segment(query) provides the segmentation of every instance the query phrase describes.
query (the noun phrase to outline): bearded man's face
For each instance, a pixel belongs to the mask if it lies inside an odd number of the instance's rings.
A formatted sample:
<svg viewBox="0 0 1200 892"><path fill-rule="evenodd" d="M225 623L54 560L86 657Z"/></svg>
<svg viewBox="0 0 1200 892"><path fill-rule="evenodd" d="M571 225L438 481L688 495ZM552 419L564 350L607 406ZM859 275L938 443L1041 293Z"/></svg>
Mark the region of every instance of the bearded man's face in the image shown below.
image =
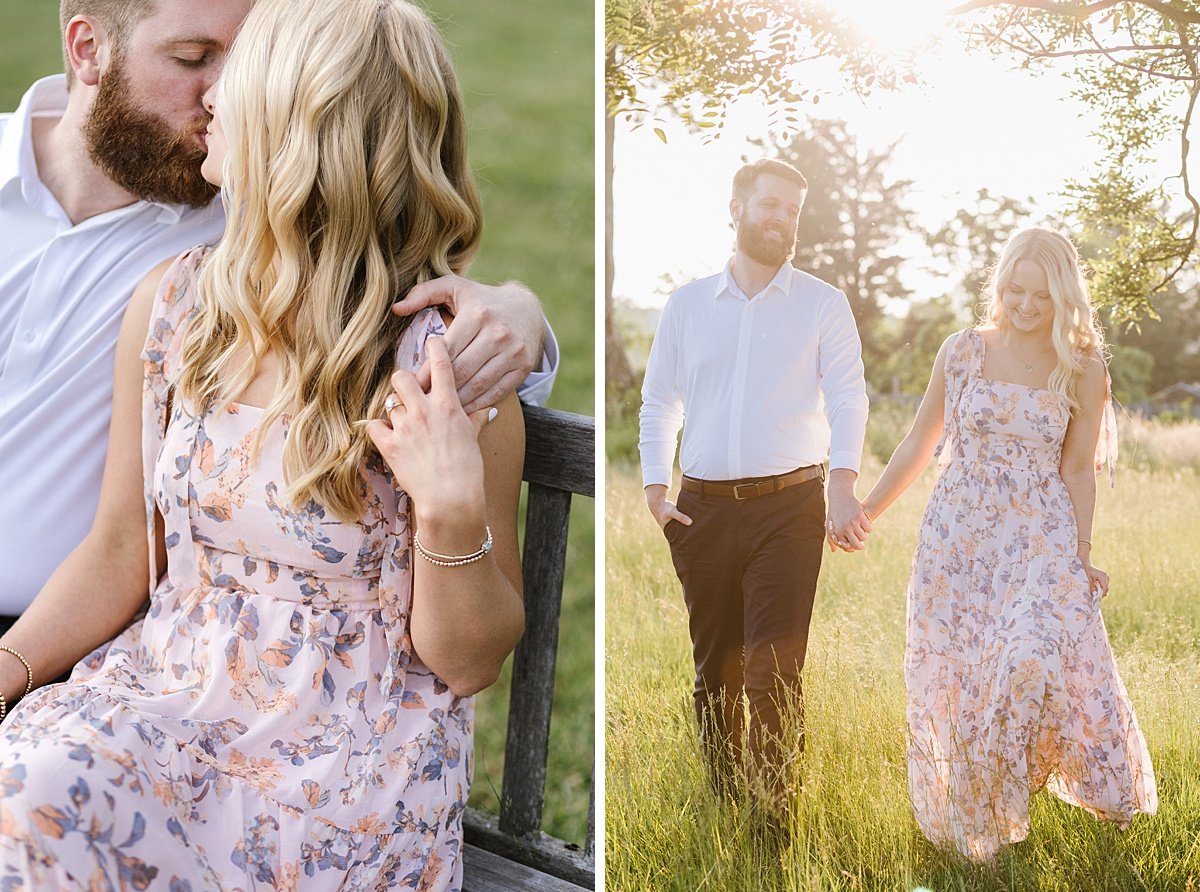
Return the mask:
<svg viewBox="0 0 1200 892"><path fill-rule="evenodd" d="M805 198L805 191L799 185L773 174L759 174L745 200L736 199L736 241L738 249L752 260L765 266L778 267L793 257L799 214Z"/></svg>
<svg viewBox="0 0 1200 892"><path fill-rule="evenodd" d="M119 53L99 82L94 103L83 131L91 157L114 182L140 199L199 207L209 203L218 190L201 176L201 166L206 154L201 137L208 123L207 115L199 115L180 130L173 129L163 118L138 106L134 101L124 59Z"/></svg>

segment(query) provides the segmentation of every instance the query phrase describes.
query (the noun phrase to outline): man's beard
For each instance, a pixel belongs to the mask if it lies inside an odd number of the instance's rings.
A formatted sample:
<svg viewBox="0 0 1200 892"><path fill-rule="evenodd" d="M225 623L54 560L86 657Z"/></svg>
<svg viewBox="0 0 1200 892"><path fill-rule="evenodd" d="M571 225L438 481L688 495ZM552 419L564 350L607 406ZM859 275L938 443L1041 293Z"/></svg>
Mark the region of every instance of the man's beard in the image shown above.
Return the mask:
<svg viewBox="0 0 1200 892"><path fill-rule="evenodd" d="M767 238L765 228L743 220L737 227L736 236L738 249L754 261L765 266L778 267L793 257L795 248L795 235L784 230L781 241L774 241Z"/></svg>
<svg viewBox="0 0 1200 892"><path fill-rule="evenodd" d="M219 190L204 180L201 174L201 164L207 154L194 137L207 126L207 121L198 120L183 131L173 131L162 119L135 106L128 98L130 92L122 61L118 58L100 82L94 104L84 128L88 149L93 159L116 184L143 200L200 207L207 205Z"/></svg>

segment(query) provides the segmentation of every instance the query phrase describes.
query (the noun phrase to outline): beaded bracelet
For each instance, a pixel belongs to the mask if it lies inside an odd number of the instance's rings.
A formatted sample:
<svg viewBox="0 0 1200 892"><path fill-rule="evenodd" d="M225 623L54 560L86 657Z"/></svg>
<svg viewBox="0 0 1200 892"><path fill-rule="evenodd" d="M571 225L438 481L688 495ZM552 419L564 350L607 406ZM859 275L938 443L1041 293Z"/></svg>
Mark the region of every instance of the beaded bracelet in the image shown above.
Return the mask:
<svg viewBox="0 0 1200 892"><path fill-rule="evenodd" d="M21 697L27 696L33 690L33 671L31 665L26 658L14 649L5 645L0 645L0 651L9 653L17 658L23 665L27 673L27 685ZM0 713L0 720L2 720L2 713Z"/></svg>
<svg viewBox="0 0 1200 892"><path fill-rule="evenodd" d="M478 550L466 555L445 555L427 550L419 540L419 533L414 534L413 541L414 548L424 559L433 564L444 567L462 566L479 560L491 552L493 545L493 537L490 526L485 526L486 532L486 538Z"/></svg>

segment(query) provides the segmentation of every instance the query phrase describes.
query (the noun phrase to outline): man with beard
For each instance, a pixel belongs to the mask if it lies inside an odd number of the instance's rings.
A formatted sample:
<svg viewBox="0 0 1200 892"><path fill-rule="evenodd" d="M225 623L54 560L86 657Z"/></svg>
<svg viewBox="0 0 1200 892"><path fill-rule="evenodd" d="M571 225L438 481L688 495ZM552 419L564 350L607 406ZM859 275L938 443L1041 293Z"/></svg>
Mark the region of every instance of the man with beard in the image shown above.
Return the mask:
<svg viewBox="0 0 1200 892"><path fill-rule="evenodd" d="M0 537L8 556L0 592L0 633L7 629L89 528L98 502L111 408L114 351L124 309L137 283L160 262L198 244L217 241L224 227L224 211L200 173L209 119L201 99L219 75L226 52L251 5L252 0L63 0L60 7L66 74L34 83L13 115L0 115L0 452ZM545 325L536 296L517 284L492 288L452 276L419 285L395 309L408 313L430 304L447 304L457 315L446 334L466 411L492 404L524 379L523 400L536 403L548 395L554 370L527 375L541 355ZM552 338L546 351L557 361Z"/></svg>
<svg viewBox="0 0 1200 892"><path fill-rule="evenodd" d="M645 374L640 422L640 449L647 505L666 537L688 610L695 669L694 702L711 779L719 792L731 795L743 756L743 695L749 704L747 767L751 793L769 824L777 825L789 796L786 766L804 745L800 679L823 544L857 551L871 528L854 491L868 412L860 342L845 294L791 265L797 223L808 185L798 170L778 160L759 160L736 173L729 207L736 231L736 251L722 273L687 284L672 294L662 313ZM677 433L683 427L680 463L684 475L677 505L667 500ZM822 462L830 465L827 521Z"/></svg>

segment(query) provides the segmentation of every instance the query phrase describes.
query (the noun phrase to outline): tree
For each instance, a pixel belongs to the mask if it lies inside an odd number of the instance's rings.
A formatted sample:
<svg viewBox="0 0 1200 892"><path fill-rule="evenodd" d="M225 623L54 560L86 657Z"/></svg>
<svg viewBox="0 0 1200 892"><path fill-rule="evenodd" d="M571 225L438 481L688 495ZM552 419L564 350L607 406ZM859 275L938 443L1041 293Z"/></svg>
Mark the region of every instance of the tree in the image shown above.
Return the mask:
<svg viewBox="0 0 1200 892"><path fill-rule="evenodd" d="M800 169L812 183L798 225L794 265L834 285L847 295L863 342L864 362L877 389L886 389L890 378L883 372L889 350L882 324L886 299L907 299L912 293L900 280L900 270L906 260L896 250L906 236L915 233L912 213L904 203L912 181L889 179L888 168L894 157L895 145L879 150L863 150L844 122L826 119L812 122L807 133L775 149L776 156Z"/></svg>
<svg viewBox="0 0 1200 892"><path fill-rule="evenodd" d="M889 379L891 392L918 396L925 391L938 350L947 338L970 323L969 318L947 294L927 300L911 303L907 314L902 318L887 319L884 338L889 348L882 366L882 375Z"/></svg>
<svg viewBox="0 0 1200 892"><path fill-rule="evenodd" d="M999 196L993 196L987 188L977 191L973 205L961 209L937 231L927 234L927 243L934 256L946 262L950 276L960 276L947 293L963 306L972 307L978 303L990 269L998 260L1002 247L1009 237L1029 223L1031 212L1026 202Z"/></svg>
<svg viewBox="0 0 1200 892"><path fill-rule="evenodd" d="M606 180L606 261L605 332L609 382L620 388L634 383L612 316L612 175L614 166L615 118L645 122L660 111L674 113L695 130L716 135L722 131L726 111L738 96L755 95L770 102L777 122L797 121L800 105L820 99L798 75L799 64L821 58L837 60L848 82L865 91L876 85L892 89L904 78L914 79L911 60L887 60L859 40L829 6L804 0L605 0L606 52L605 80L607 111L605 150Z"/></svg>
<svg viewBox="0 0 1200 892"><path fill-rule="evenodd" d="M1156 314L1151 298L1195 266L1200 205L1190 183L1188 168L1193 118L1200 89L1200 10L1192 0L1096 0L1092 2L1056 2L1052 0L968 0L952 12L964 16L966 34L975 46L1000 54L1014 53L1025 65L1069 65L1076 97L1104 113L1105 126L1096 133L1103 154L1094 174L1087 181L1069 183L1066 192L1074 201L1069 214L1083 224L1083 238L1099 248L1091 261L1094 269L1093 291L1099 303L1110 308L1115 322L1128 322ZM1175 143L1178 162L1177 184L1149 181L1143 171L1168 138ZM1173 200L1182 212L1163 213Z"/></svg>

